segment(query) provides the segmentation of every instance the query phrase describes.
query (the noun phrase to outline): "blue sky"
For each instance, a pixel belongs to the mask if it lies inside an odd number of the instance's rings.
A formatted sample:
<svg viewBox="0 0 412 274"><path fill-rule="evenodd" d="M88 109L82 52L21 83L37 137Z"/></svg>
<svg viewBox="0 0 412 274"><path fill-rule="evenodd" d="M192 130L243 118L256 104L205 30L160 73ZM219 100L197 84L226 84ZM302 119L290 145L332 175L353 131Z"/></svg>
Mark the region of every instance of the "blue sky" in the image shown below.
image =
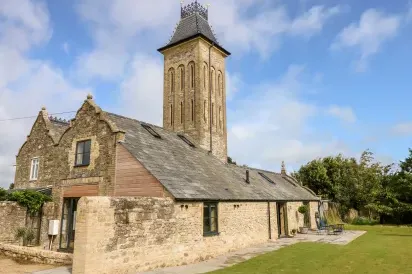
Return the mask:
<svg viewBox="0 0 412 274"><path fill-rule="evenodd" d="M281 160L285 161L290 172L311 159L337 153L358 157L363 150L370 148L379 160L388 163L403 160L412 144L412 113L409 106L412 98L411 86L412 42L412 4L408 1L371 1L299 0L210 0L209 20L221 44L233 54L227 60L228 124L229 155L240 163L279 171ZM0 3L0 120L36 115L44 104L50 113L76 110L88 93L92 93L97 103L104 109L161 125L162 109L163 59L156 49L167 43L179 18L180 1L162 0L147 1L135 0L18 0L7 0ZM0 186L8 186L13 180L15 155L29 132L33 119L0 122Z"/></svg>

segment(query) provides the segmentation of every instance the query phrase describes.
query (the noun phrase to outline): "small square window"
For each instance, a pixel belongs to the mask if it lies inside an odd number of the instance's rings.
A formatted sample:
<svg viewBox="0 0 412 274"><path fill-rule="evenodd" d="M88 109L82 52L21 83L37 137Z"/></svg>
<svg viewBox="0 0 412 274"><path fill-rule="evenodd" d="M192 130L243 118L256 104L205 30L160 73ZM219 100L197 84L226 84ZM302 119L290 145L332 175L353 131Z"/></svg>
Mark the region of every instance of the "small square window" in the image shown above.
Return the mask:
<svg viewBox="0 0 412 274"><path fill-rule="evenodd" d="M91 140L84 140L86 141L81 141L77 143L76 152L75 166L88 166L90 163L91 142Z"/></svg>
<svg viewBox="0 0 412 274"><path fill-rule="evenodd" d="M30 181L33 181L38 179L39 163L39 158L33 158L31 161L30 179Z"/></svg>
<svg viewBox="0 0 412 274"><path fill-rule="evenodd" d="M217 235L218 233L218 210L217 203L204 203L203 225L203 230L204 236Z"/></svg>

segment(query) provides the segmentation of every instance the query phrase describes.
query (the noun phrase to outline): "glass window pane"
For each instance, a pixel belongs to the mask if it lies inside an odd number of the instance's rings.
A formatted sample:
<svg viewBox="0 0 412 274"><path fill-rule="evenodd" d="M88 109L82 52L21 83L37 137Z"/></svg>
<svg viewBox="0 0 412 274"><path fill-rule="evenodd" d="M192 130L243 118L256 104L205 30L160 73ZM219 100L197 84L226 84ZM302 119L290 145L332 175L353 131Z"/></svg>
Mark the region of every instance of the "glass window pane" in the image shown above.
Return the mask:
<svg viewBox="0 0 412 274"><path fill-rule="evenodd" d="M210 220L209 218L205 218L204 221L204 226L203 224L204 232L205 233L210 232Z"/></svg>
<svg viewBox="0 0 412 274"><path fill-rule="evenodd" d="M80 154L84 152L84 142L78 142L77 147L77 153Z"/></svg>
<svg viewBox="0 0 412 274"><path fill-rule="evenodd" d="M90 152L86 153L84 153L83 156L83 163L81 164L85 165L89 165L90 163Z"/></svg>
<svg viewBox="0 0 412 274"><path fill-rule="evenodd" d="M209 206L208 205L204 205L204 216L202 217L206 218L209 218Z"/></svg>
<svg viewBox="0 0 412 274"><path fill-rule="evenodd" d="M84 152L90 152L91 146L91 140L87 140L89 141L85 141L84 146Z"/></svg>
<svg viewBox="0 0 412 274"><path fill-rule="evenodd" d="M209 217L213 218L217 218L217 210L216 205L212 205L210 206L211 208L211 216Z"/></svg>
<svg viewBox="0 0 412 274"><path fill-rule="evenodd" d="M83 154L77 154L76 163L76 165L82 165L83 163Z"/></svg>
<svg viewBox="0 0 412 274"><path fill-rule="evenodd" d="M217 232L217 219L215 218L211 218L210 223L211 223L210 226L210 231L213 232Z"/></svg>

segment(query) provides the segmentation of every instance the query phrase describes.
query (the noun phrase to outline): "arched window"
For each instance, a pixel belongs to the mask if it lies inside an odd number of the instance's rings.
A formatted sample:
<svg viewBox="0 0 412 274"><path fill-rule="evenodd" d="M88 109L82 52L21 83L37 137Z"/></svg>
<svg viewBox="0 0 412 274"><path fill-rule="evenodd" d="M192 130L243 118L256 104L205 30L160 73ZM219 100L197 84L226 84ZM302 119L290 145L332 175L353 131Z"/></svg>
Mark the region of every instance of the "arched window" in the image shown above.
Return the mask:
<svg viewBox="0 0 412 274"><path fill-rule="evenodd" d="M221 116L222 118L221 113L221 106L219 106L219 128L222 129L222 125Z"/></svg>
<svg viewBox="0 0 412 274"><path fill-rule="evenodd" d="M215 124L214 113L214 103L212 103L212 124L214 125Z"/></svg>
<svg viewBox="0 0 412 274"><path fill-rule="evenodd" d="M219 96L223 95L222 94L221 78L221 76L220 71L218 77L218 82Z"/></svg>
<svg viewBox="0 0 412 274"><path fill-rule="evenodd" d="M184 68L182 65L180 68L180 90L184 90L184 81L185 77Z"/></svg>
<svg viewBox="0 0 412 274"><path fill-rule="evenodd" d="M214 68L212 68L211 73L211 84L210 82L211 86L211 89L212 95L215 89L215 72Z"/></svg>
<svg viewBox="0 0 412 274"><path fill-rule="evenodd" d="M207 74L207 66L205 63L203 71L204 84L204 88L206 88Z"/></svg>
<svg viewBox="0 0 412 274"><path fill-rule="evenodd" d="M192 61L189 66L190 68L190 87L193 89L195 85L195 69L194 64Z"/></svg>
<svg viewBox="0 0 412 274"><path fill-rule="evenodd" d="M173 126L173 106L171 103L170 108L170 125Z"/></svg>
<svg viewBox="0 0 412 274"><path fill-rule="evenodd" d="M169 77L170 93L173 94L174 92L174 87L175 83L174 78L174 72L172 68L169 73Z"/></svg>
<svg viewBox="0 0 412 274"><path fill-rule="evenodd" d="M182 125L183 123L183 118L184 120L183 115L183 103L181 100L180 105L180 121Z"/></svg>
<svg viewBox="0 0 412 274"><path fill-rule="evenodd" d="M204 121L206 122L207 117L206 116L207 101L205 99L204 102Z"/></svg>
<svg viewBox="0 0 412 274"><path fill-rule="evenodd" d="M191 119L193 123L194 120L194 101L192 98L191 103Z"/></svg>

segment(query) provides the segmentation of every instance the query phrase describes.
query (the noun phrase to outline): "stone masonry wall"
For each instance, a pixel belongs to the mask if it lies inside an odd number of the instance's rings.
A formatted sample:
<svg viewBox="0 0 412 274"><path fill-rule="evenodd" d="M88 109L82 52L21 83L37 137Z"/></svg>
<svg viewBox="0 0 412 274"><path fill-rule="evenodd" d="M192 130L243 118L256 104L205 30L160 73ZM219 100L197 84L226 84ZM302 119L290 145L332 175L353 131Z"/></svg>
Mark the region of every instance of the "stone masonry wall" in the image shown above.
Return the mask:
<svg viewBox="0 0 412 274"><path fill-rule="evenodd" d="M181 265L208 259L227 252L268 241L269 235L268 202L252 203L245 202L239 203L218 203L218 218L219 236L203 237L203 202L177 203L168 198L137 198L83 197L79 203L73 269L73 274L86 273L133 273L161 267ZM271 235L273 239L277 237L276 211L275 203L270 203Z"/></svg>
<svg viewBox="0 0 412 274"><path fill-rule="evenodd" d="M209 64L209 44L204 40L199 38L176 46L163 52L164 56L164 83L163 128L179 132L185 132L199 144L203 149L210 150L210 107L209 96L210 90L209 67L211 71L212 83L212 109L213 113L212 134L213 154L220 159L225 162L227 161L227 139L226 116L226 91L225 58L224 54L215 48L211 48L211 64ZM191 83L190 68L190 64L194 64L195 70L195 82L193 88ZM192 99L194 103L194 116L192 120ZM181 84L181 77L184 77L183 88Z"/></svg>
<svg viewBox="0 0 412 274"><path fill-rule="evenodd" d="M53 185L57 176L56 171L53 167L56 160L54 156L55 146L52 137L49 136L49 132L47 128L48 115L46 111L42 110L39 114L27 139L21 148L16 158L15 189L24 188L43 187ZM36 180L30 181L31 162L34 157L39 158L39 166L38 179Z"/></svg>
<svg viewBox="0 0 412 274"><path fill-rule="evenodd" d="M310 212L310 224L311 224L310 228L313 229L317 229L316 218L315 220L316 212L318 212L318 206L319 202L311 201L313 202L309 202Z"/></svg>
<svg viewBox="0 0 412 274"><path fill-rule="evenodd" d="M304 215L298 212L298 208L304 204L301 202L287 202L287 211L288 229L288 233L290 236L292 229L297 229L295 230L299 231L299 227L303 227L304 225Z"/></svg>
<svg viewBox="0 0 412 274"><path fill-rule="evenodd" d="M15 244L21 244L21 241L15 239L15 233L18 228L25 227L26 213L26 208L19 205L15 202L0 202L0 242L4 243Z"/></svg>

